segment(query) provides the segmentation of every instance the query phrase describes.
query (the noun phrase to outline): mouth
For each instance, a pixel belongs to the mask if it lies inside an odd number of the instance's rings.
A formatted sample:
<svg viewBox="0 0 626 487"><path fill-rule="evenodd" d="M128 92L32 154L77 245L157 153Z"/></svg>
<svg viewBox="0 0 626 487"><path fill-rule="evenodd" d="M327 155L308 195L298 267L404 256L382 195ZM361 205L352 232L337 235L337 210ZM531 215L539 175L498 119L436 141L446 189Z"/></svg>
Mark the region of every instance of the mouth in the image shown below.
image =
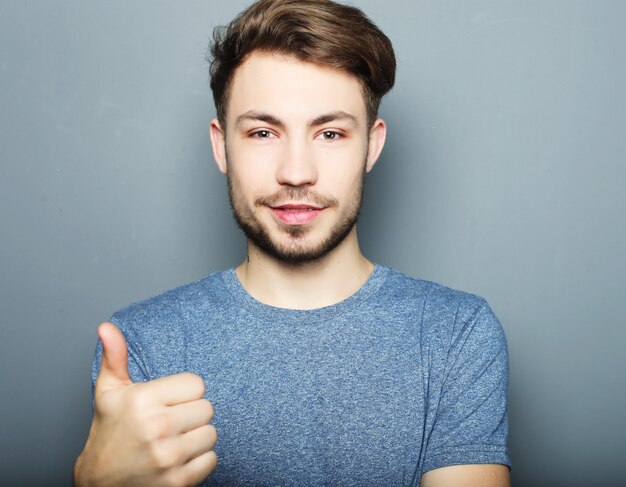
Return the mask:
<svg viewBox="0 0 626 487"><path fill-rule="evenodd" d="M309 223L318 217L320 213L324 210L324 207L318 207L306 204L281 204L283 205L271 206L269 207L277 219L286 224L293 225L303 225Z"/></svg>

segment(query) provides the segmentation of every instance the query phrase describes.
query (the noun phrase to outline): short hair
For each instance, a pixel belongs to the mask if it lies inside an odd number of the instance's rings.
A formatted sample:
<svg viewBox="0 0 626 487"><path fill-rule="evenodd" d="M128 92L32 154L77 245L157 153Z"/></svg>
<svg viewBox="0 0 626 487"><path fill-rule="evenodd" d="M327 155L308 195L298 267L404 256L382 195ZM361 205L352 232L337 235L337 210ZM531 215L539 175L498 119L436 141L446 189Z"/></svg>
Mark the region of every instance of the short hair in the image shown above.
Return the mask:
<svg viewBox="0 0 626 487"><path fill-rule="evenodd" d="M395 79L396 61L391 41L360 9L327 0L258 0L236 17L228 26L219 27L214 30L211 48L210 82L218 118L225 130L226 111L232 79L236 70L252 52L257 51L293 56L301 61L348 72L356 76L362 87L367 113L368 128L377 117L381 99L393 86Z"/></svg>

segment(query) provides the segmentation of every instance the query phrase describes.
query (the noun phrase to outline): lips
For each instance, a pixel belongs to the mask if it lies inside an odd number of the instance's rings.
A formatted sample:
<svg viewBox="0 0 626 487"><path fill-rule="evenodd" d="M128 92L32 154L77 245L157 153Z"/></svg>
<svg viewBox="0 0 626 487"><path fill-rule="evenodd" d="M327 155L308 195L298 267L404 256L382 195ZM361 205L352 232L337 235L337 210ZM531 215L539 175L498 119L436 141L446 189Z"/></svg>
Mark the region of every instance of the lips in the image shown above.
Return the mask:
<svg viewBox="0 0 626 487"><path fill-rule="evenodd" d="M324 208L321 208L310 205L302 204L286 204L282 205L269 207L273 213L278 219L284 223L292 225L302 225L313 221L322 212Z"/></svg>

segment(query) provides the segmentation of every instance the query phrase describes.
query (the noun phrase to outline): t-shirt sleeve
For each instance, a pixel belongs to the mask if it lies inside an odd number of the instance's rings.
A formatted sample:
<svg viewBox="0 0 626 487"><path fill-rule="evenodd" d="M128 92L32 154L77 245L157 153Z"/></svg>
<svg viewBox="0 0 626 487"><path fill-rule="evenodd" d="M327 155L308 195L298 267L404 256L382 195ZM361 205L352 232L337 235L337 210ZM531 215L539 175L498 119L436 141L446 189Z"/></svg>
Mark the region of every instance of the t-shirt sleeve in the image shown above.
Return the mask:
<svg viewBox="0 0 626 487"><path fill-rule="evenodd" d="M121 319L114 315L110 321L118 327L126 339L128 351L128 364L129 374L133 382L144 382L150 380L150 375L144 362L140 347L130 332L125 327ZM98 339L92 365L92 401L93 401L95 389L95 383L99 373L103 349L101 341Z"/></svg>
<svg viewBox="0 0 626 487"><path fill-rule="evenodd" d="M432 360L429 395L425 436L426 441L421 473L445 466L468 464L504 464L510 466L510 460L507 449L508 424L507 409L508 381L508 354L505 336L499 321L484 300L479 300L479 306L461 306L456 310L452 332L440 333L429 351Z"/></svg>

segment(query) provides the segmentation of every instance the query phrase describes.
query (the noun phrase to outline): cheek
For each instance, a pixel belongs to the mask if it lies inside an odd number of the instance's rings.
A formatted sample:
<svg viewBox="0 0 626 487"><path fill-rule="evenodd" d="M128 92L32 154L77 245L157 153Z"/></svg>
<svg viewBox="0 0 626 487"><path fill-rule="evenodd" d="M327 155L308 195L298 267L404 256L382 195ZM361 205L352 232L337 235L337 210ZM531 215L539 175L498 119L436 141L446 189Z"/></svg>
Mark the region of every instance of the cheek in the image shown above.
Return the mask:
<svg viewBox="0 0 626 487"><path fill-rule="evenodd" d="M360 186L365 170L365 156L360 153L356 156L331 159L324 164L323 169L325 183L331 188L339 194L353 195Z"/></svg>
<svg viewBox="0 0 626 487"><path fill-rule="evenodd" d="M274 192L276 188L263 179L261 175L261 171L255 171L251 168L238 166L230 167L229 172L231 180L231 185L233 198L237 200L240 204L250 208L254 213L255 209L255 202L258 198L266 196Z"/></svg>
<svg viewBox="0 0 626 487"><path fill-rule="evenodd" d="M236 174L243 185L250 186L265 184L275 178L275 161L277 160L276 149L265 147L248 147L244 145L241 147L231 147L228 153L229 170Z"/></svg>

